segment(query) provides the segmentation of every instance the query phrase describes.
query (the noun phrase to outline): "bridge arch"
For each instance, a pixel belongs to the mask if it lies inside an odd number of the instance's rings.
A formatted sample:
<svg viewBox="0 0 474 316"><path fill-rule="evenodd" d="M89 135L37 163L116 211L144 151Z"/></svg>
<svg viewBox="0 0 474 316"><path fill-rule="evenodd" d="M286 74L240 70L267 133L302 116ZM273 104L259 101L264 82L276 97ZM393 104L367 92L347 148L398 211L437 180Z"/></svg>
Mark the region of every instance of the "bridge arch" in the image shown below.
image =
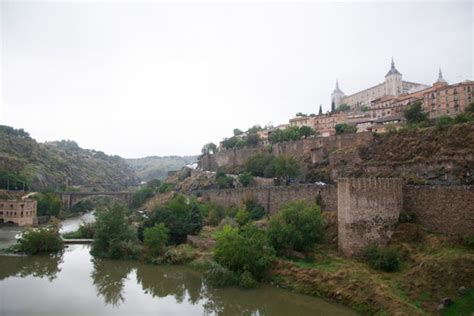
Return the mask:
<svg viewBox="0 0 474 316"><path fill-rule="evenodd" d="M75 205L80 202L85 200L89 200L96 197L110 197L115 200L120 201L124 203L129 206L131 202L131 198L132 192L59 192L57 194L61 200L65 209L69 210Z"/></svg>

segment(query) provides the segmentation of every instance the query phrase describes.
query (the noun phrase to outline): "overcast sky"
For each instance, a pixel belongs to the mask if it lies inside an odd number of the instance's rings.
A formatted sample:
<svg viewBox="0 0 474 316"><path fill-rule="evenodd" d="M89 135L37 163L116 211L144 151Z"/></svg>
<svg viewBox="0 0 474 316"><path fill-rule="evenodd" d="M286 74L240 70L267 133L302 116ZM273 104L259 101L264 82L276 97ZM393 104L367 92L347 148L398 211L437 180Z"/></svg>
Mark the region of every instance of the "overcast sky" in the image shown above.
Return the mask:
<svg viewBox="0 0 474 316"><path fill-rule="evenodd" d="M245 129L255 124L285 123L297 112L316 113L321 103L325 112L330 108L330 96L337 77L343 92L350 94L381 82L389 68L392 55L404 80L430 84L436 80L438 68L442 68L446 80L451 83L473 78L473 38L474 2L363 3L270 3L212 4L104 2L34 2L2 1L1 6L1 94L0 123L23 128L39 141L70 139L77 141L81 147L95 149L129 158L151 155L198 154L203 144L231 135L234 127Z"/></svg>

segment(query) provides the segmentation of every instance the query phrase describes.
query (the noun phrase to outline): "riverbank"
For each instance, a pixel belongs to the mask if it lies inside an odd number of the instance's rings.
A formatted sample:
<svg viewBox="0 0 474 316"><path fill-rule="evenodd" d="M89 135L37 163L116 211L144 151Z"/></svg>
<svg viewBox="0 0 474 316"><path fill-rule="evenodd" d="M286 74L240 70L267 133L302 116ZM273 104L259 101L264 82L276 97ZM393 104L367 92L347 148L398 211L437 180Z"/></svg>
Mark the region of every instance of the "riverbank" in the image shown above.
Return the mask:
<svg viewBox="0 0 474 316"><path fill-rule="evenodd" d="M276 260L271 270L271 283L275 285L295 292L323 298L345 305L362 314L393 315L400 313L407 315L455 315L450 312L462 307L468 316L474 311L474 305L469 301L474 289L474 251L460 245L440 235L432 234L413 223L404 223L399 225L391 241L391 246L399 250L402 261L400 272L385 272L372 269L364 262L354 259L343 258L337 251L337 226L335 214L325 213L326 229L325 242L319 245L303 259L293 259L280 258ZM202 256L211 257L216 228L205 227L200 235L191 239L191 243L200 248Z"/></svg>

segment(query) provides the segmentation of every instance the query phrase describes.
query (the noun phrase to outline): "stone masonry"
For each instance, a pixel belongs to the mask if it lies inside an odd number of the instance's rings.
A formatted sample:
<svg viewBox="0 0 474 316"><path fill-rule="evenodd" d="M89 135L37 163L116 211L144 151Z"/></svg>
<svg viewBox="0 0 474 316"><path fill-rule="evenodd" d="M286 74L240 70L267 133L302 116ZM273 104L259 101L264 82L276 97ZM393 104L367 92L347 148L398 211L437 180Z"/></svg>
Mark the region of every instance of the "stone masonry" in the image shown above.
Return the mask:
<svg viewBox="0 0 474 316"><path fill-rule="evenodd" d="M390 238L397 223L403 203L403 183L402 179L396 178L342 178L338 180L338 237L339 249L345 256L351 256L359 254L363 247L373 242L380 245L386 244Z"/></svg>

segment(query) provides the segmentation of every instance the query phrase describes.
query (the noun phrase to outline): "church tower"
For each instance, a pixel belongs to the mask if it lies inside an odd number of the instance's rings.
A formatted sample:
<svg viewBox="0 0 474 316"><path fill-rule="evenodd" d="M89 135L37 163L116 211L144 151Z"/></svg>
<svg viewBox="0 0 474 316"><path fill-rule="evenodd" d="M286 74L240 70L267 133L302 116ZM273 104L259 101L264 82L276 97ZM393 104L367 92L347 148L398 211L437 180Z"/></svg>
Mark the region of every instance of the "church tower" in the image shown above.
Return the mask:
<svg viewBox="0 0 474 316"><path fill-rule="evenodd" d="M438 77L437 81L433 84L433 87L440 87L444 86L448 84L446 80L443 77L443 75L441 69L439 69Z"/></svg>
<svg viewBox="0 0 474 316"><path fill-rule="evenodd" d="M393 59L392 57L391 67L387 74L385 76L385 95L398 96L403 92L402 74L396 69L395 64Z"/></svg>
<svg viewBox="0 0 474 316"><path fill-rule="evenodd" d="M336 80L336 86L334 90L331 95L331 112L334 112L338 106L342 103L342 101L345 96L344 92L341 90L340 89L338 84L338 80Z"/></svg>

